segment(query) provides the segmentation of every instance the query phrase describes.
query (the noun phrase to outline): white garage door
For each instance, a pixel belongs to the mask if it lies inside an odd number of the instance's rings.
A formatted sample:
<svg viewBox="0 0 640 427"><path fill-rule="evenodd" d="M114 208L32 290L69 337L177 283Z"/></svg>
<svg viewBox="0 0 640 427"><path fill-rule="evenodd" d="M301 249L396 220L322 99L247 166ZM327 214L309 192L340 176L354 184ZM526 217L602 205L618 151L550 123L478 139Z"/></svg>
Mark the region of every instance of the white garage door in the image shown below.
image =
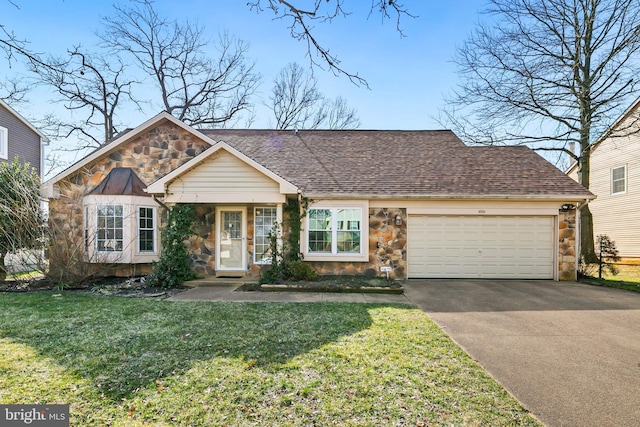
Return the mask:
<svg viewBox="0 0 640 427"><path fill-rule="evenodd" d="M408 225L408 272L410 278L500 278L553 279L555 246L554 217L546 216L517 217L513 216L448 216L410 215Z"/></svg>

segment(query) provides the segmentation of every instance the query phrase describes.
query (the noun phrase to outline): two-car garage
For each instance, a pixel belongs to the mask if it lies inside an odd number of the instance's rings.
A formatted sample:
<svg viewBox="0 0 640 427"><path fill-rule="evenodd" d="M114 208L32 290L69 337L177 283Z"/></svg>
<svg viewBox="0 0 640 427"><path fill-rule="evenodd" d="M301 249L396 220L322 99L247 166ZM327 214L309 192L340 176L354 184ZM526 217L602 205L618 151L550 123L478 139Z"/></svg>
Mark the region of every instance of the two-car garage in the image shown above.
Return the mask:
<svg viewBox="0 0 640 427"><path fill-rule="evenodd" d="M556 252L556 216L536 216L435 215L408 215L407 265L409 278L431 278L554 279Z"/></svg>

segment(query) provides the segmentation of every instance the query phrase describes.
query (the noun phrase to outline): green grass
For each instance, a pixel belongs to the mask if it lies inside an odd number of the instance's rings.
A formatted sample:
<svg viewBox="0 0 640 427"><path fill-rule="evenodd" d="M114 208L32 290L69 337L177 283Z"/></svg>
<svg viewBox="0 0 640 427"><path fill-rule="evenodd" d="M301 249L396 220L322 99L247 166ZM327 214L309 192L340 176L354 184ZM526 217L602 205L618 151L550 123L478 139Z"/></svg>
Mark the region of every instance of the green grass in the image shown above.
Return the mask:
<svg viewBox="0 0 640 427"><path fill-rule="evenodd" d="M42 272L38 271L30 271L26 272L22 272L10 274L7 275L6 280L10 280L27 281L42 277Z"/></svg>
<svg viewBox="0 0 640 427"><path fill-rule="evenodd" d="M640 265L634 264L617 264L618 273L615 276L603 270L603 278L599 279L596 277L585 278L581 280L586 283L595 285L627 290L636 292L640 292ZM597 270L595 270L594 274L597 276Z"/></svg>
<svg viewBox="0 0 640 427"><path fill-rule="evenodd" d="M485 425L489 426L540 425L533 417L419 310L403 305L169 302L156 300L102 297L64 293L0 294L0 403L70 403L72 426L288 426Z"/></svg>

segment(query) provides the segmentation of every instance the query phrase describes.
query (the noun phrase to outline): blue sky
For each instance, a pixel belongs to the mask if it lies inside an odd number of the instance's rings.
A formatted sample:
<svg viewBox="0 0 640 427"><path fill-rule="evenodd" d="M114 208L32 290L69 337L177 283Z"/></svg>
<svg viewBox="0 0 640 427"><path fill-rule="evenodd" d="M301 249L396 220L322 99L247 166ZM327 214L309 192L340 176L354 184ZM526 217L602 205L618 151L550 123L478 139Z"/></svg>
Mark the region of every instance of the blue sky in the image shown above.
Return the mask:
<svg viewBox="0 0 640 427"><path fill-rule="evenodd" d="M452 60L456 47L460 46L480 18L479 12L486 3L480 0L430 1L403 1L416 18L403 17L402 28L406 37L399 37L393 21L382 22L378 14L368 16L370 1L346 1L351 16L317 27L318 38L342 60L342 66L351 72L357 72L368 81L370 89L355 86L344 77L320 70L315 71L321 92L330 97L342 96L357 110L363 129L441 129L435 118L443 104L443 95L455 87L457 78ZM307 67L306 45L290 38L285 21L273 20L269 10L259 14L251 11L244 0L225 1L219 0L158 0L155 5L160 14L180 20L187 19L205 25L212 40L222 29L250 44L248 57L254 60L263 80L259 92L266 100L270 92L273 79L279 70L292 61ZM0 21L20 37L29 40L32 51L62 54L77 43L89 48L97 43L95 33L100 27L101 18L112 13L112 2L100 0L12 0L18 7L7 0L0 0ZM30 96L31 102L25 115L30 118L60 107L50 103L51 94L39 90ZM144 114L131 113L119 118L133 128L158 112L148 107ZM268 115L259 109L253 127L269 127ZM18 65L2 73L8 75L22 72Z"/></svg>

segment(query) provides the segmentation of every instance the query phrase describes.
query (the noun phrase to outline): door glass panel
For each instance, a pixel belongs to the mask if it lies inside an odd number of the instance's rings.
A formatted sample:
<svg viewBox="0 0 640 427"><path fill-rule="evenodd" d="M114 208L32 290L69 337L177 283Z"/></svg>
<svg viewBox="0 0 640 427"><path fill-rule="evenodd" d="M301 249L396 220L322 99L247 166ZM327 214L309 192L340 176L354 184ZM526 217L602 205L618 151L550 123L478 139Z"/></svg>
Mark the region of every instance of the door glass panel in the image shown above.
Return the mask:
<svg viewBox="0 0 640 427"><path fill-rule="evenodd" d="M221 216L222 220L220 242L220 267L223 269L243 269L242 261L243 249L243 242L242 211L222 211Z"/></svg>

